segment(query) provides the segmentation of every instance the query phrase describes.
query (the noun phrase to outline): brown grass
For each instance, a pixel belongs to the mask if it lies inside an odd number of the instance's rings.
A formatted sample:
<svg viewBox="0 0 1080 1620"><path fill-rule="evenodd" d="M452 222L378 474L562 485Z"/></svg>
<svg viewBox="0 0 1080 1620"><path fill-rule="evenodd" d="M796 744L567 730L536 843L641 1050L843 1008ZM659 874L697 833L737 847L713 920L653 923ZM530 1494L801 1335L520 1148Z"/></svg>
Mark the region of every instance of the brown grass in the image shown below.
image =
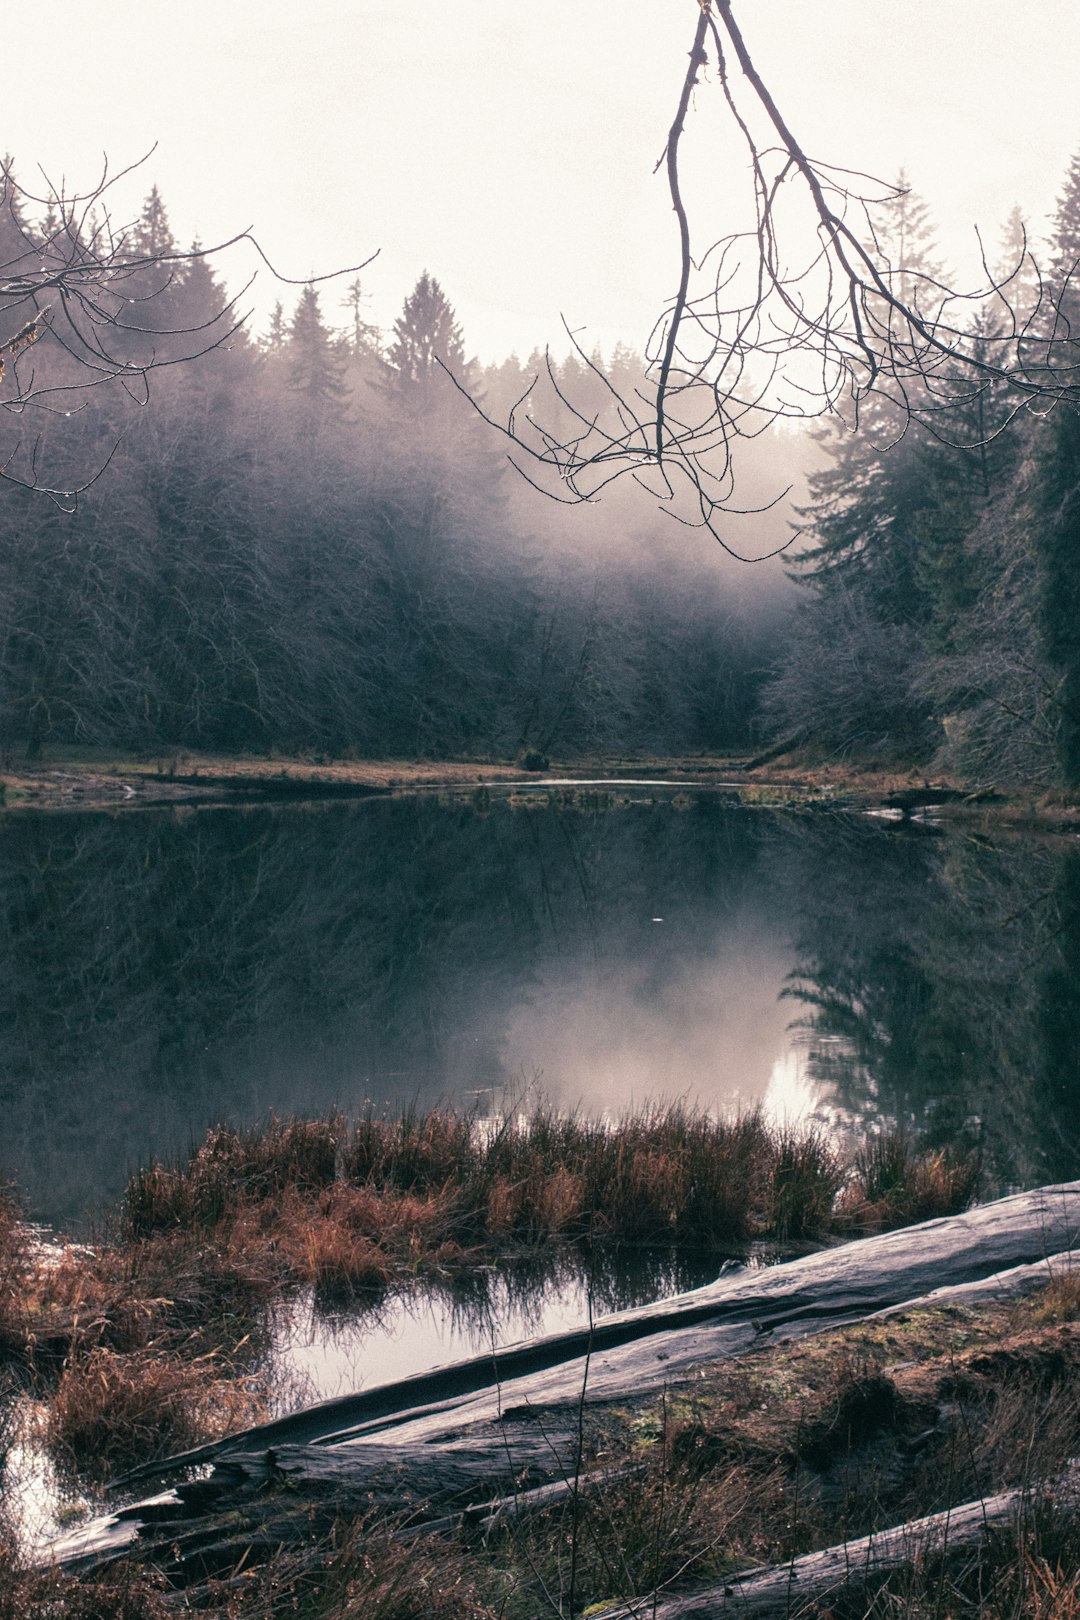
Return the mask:
<svg viewBox="0 0 1080 1620"><path fill-rule="evenodd" d="M1080 1329L1045 1322L1046 1293L1036 1300L974 1314L938 1309L851 1327L718 1366L690 1388L629 1412L600 1414L585 1435L585 1474L599 1466L602 1485L548 1510L512 1519L476 1541L467 1530L438 1539L409 1540L406 1525L374 1516L288 1548L269 1562L184 1594L184 1606L238 1620L301 1614L312 1620L492 1620L523 1620L710 1582L755 1562L771 1562L1053 1471L1080 1445ZM945 1620L1080 1620L1077 1603L1078 1527L1035 1497L1018 1542L1001 1536L987 1552L911 1569L876 1592L846 1594L832 1601L832 1620ZM96 1613L159 1620L163 1600L151 1580L130 1571L114 1607L89 1608L88 1586L10 1567L22 1605L7 1612L40 1620L87 1620Z"/></svg>
<svg viewBox="0 0 1080 1620"><path fill-rule="evenodd" d="M339 1114L322 1121L272 1121L264 1130L216 1127L183 1165L152 1165L131 1179L123 1211L123 1235L129 1240L180 1231L214 1234L241 1226L246 1242L280 1236L279 1253L311 1280L314 1274L286 1232L291 1225L317 1218L360 1232L385 1251L392 1271L404 1260L411 1267L444 1244L501 1251L563 1239L598 1239L716 1249L767 1235L784 1241L823 1236L833 1230L880 1229L962 1209L972 1199L981 1175L977 1157L919 1150L901 1133L875 1136L846 1167L834 1144L819 1127L773 1127L756 1111L729 1121L683 1105L639 1110L613 1124L540 1107L497 1126L447 1109L392 1117L368 1114L350 1127ZM345 1238L326 1234L326 1247L340 1251Z"/></svg>
<svg viewBox="0 0 1080 1620"><path fill-rule="evenodd" d="M599 1255L625 1245L722 1254L763 1236L786 1243L963 1208L975 1183L973 1162L917 1153L904 1138L875 1138L848 1171L828 1137L815 1128L776 1128L755 1111L729 1121L678 1105L641 1110L612 1124L540 1107L497 1125L447 1110L383 1117L271 1120L264 1128L215 1127L181 1164L152 1164L132 1178L113 1239L89 1247L44 1250L30 1239L11 1197L0 1195L0 1356L49 1408L48 1433L54 1450L85 1471L106 1475L131 1460L182 1447L247 1418L251 1370L267 1360L272 1299L307 1286L321 1310L376 1303L392 1287L424 1281L450 1286L495 1263L577 1256L595 1272Z"/></svg>
<svg viewBox="0 0 1080 1620"><path fill-rule="evenodd" d="M853 1156L851 1174L840 1205L840 1217L858 1231L877 1232L959 1212L975 1198L983 1175L981 1157L976 1151L923 1150L903 1131L874 1134Z"/></svg>
<svg viewBox="0 0 1080 1620"><path fill-rule="evenodd" d="M28 1566L11 1542L0 1541L0 1620L168 1620L176 1611L163 1594L165 1583L155 1572L118 1565L106 1572L85 1578L62 1575L56 1571Z"/></svg>
<svg viewBox="0 0 1080 1620"><path fill-rule="evenodd" d="M88 1354L74 1357L64 1368L46 1408L46 1434L50 1448L58 1458L91 1476L105 1478L136 1462L163 1456L201 1440L256 1421L266 1413L265 1404L251 1384L233 1377L210 1356L196 1362L145 1354L122 1355L99 1347Z"/></svg>
<svg viewBox="0 0 1080 1620"><path fill-rule="evenodd" d="M1080 1319L1080 1265L1074 1268L1063 1271L1053 1278L1043 1294L1036 1315L1036 1320L1043 1323L1065 1323Z"/></svg>

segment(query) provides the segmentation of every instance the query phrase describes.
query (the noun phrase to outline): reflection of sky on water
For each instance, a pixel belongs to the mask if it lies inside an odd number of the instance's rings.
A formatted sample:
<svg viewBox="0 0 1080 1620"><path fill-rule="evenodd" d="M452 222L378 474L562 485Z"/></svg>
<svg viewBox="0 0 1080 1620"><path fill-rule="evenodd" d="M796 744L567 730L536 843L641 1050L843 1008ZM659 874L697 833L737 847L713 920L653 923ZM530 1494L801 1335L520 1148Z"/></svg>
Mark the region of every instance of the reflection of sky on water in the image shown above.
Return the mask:
<svg viewBox="0 0 1080 1620"><path fill-rule="evenodd" d="M1057 852L931 836L842 817L793 818L731 809L708 791L633 803L621 789L572 806L539 790L525 807L494 796L377 800L334 806L0 818L0 1118L0 1175L15 1176L33 1214L69 1227L116 1198L135 1163L183 1151L213 1122L287 1114L456 1102L485 1109L525 1090L611 1117L647 1100L680 1098L721 1110L764 1104L773 1114L871 1125L889 1118L946 1135L974 1112L988 1118L1015 1181L1068 1175L1074 1141L1071 1016L1079 951L1042 924L1063 865Z"/></svg>
<svg viewBox="0 0 1080 1620"><path fill-rule="evenodd" d="M301 1299L279 1319L274 1362L294 1384L310 1390L312 1399L330 1399L365 1388L371 1388L528 1339L588 1325L588 1285L583 1278L553 1284L530 1300L509 1300L503 1293L481 1317L461 1311L445 1297L419 1294L389 1300L366 1320L321 1315L312 1309L310 1298Z"/></svg>
<svg viewBox="0 0 1080 1620"><path fill-rule="evenodd" d="M617 1112L645 1100L685 1098L724 1108L752 1105L764 1097L773 1067L790 1049L790 1008L778 999L791 961L777 940L767 938L761 918L746 913L732 919L723 937L703 937L672 906L665 916L662 942L638 955L623 954L564 965L556 960L528 994L495 1015L504 1028L499 1047L510 1069L515 1062L527 1072L540 1070L546 1091L559 1103Z"/></svg>

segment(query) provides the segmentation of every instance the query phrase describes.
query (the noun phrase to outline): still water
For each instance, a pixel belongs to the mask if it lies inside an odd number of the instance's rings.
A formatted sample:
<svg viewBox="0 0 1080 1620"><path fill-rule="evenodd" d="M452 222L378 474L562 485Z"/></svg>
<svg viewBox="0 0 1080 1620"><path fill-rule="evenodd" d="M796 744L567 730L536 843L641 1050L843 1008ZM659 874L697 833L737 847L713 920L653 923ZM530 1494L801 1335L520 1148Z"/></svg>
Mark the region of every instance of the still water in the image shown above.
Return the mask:
<svg viewBox="0 0 1080 1620"><path fill-rule="evenodd" d="M1080 843L876 823L872 818L738 810L713 792L618 786L606 790L487 792L254 808L171 808L113 813L8 813L0 818L0 1174L15 1180L33 1216L71 1230L110 1205L136 1162L183 1148L215 1119L254 1120L267 1114L450 1101L486 1110L531 1087L557 1104L613 1114L646 1099L683 1097L724 1110L761 1103L780 1114L814 1114L837 1128L899 1120L941 1141L980 1134L1001 1182L1020 1184L1080 1175Z"/></svg>

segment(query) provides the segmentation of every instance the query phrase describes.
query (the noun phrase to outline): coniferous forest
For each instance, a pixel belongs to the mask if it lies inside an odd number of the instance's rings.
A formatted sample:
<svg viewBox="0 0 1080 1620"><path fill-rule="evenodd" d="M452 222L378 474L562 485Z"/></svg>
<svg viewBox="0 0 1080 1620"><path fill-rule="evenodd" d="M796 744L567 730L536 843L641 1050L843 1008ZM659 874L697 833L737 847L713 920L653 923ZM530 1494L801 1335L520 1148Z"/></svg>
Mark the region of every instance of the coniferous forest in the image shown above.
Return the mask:
<svg viewBox="0 0 1080 1620"><path fill-rule="evenodd" d="M572 510L537 495L508 466L504 439L481 417L463 388L495 419L504 418L539 371L553 412L561 409L553 380L577 401L609 373L632 378L641 361L621 350L588 364L572 356L548 376L541 356L482 369L468 358L454 311L435 277L423 273L388 334L369 325L361 283L303 288L289 313L278 305L263 336L238 327L207 261L197 257L167 268L145 268L127 282L136 311L121 335L138 363L153 362L147 399L109 379L23 437L9 467L39 487L94 479L70 512L37 489L8 485L0 502L0 744L35 757L47 744L404 756L739 748L752 738L754 702L788 601L778 567L764 577L745 565L718 572L716 547L687 547L684 531L619 493L599 506ZM130 241L133 259L176 253L163 200L153 191ZM0 261L14 266L33 249L36 229L11 195L0 219ZM32 356L41 378L71 363L45 336ZM173 367L170 354L206 351Z"/></svg>
<svg viewBox="0 0 1080 1620"><path fill-rule="evenodd" d="M206 258L153 265L180 252L155 188L132 232L131 316L122 331L134 364L153 366L148 397L117 384L70 392L30 430L7 418L6 484L0 510L0 747L36 758L47 745L403 756L729 752L785 742L826 758L891 760L951 771L966 779L1075 785L1080 778L1080 430L1074 405L1023 411L1011 393L935 378L940 410L905 417L871 397L856 425L838 417L750 442L735 469L748 510L792 486L799 516L783 560L734 562L706 535L671 522L637 489L617 485L583 508L544 499L512 470L497 423L526 410L567 435L642 385L643 361L631 351L478 365L437 278L424 272L388 333L368 321L362 283L308 285L259 332L239 324ZM1036 274L1019 208L1004 229L996 273L1005 290L970 314L988 344L1006 321L1021 320L1032 351L1069 350L1080 242L1080 157L1068 176ZM882 249L924 289L942 270L926 209L904 181L878 221ZM0 217L0 259L9 274L47 239L51 221L28 218L18 188L8 187ZM45 333L32 357L40 377L73 383L71 357ZM93 475L71 510L41 493ZM775 545L777 516L766 512L752 554ZM21 312L7 310L0 342L11 343Z"/></svg>
<svg viewBox="0 0 1080 1620"><path fill-rule="evenodd" d="M898 411L872 402L855 431L836 421L818 436L826 462L812 474L804 528L792 547L793 570L804 588L787 644L763 696L763 725L827 754L884 756L933 765L972 781L1078 786L1080 775L1080 427L1074 403L1022 412L1018 397L1004 387L974 390L958 371L952 390L938 378L937 410L921 421L903 419ZM1003 290L971 313L973 330L988 345L1015 323L1032 358L1047 366L1073 366L1080 307L1080 156L1073 161L1037 266L1028 247L1033 233L1017 207L1006 224L994 270ZM916 194L904 188L883 221L882 240L889 257L932 285L943 273L934 250L932 222Z"/></svg>

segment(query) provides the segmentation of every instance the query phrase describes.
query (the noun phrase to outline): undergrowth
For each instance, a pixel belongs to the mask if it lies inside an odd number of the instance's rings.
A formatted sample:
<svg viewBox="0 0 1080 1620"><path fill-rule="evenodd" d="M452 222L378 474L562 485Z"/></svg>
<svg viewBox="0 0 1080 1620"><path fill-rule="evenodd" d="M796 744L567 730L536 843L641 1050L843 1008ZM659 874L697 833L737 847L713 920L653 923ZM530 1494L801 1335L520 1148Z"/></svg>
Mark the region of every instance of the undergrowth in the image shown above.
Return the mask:
<svg viewBox="0 0 1080 1620"><path fill-rule="evenodd" d="M918 1151L904 1139L884 1138L848 1162L819 1128L774 1127L757 1111L729 1121L680 1105L639 1111L613 1124L540 1107L495 1123L446 1110L382 1117L272 1120L262 1128L216 1127L180 1164L153 1163L133 1176L111 1233L92 1245L45 1245L24 1226L11 1193L0 1193L0 1366L9 1395L0 1401L0 1463L6 1414L19 1394L35 1402L40 1432L59 1467L91 1480L258 1421L268 1414L274 1395L269 1372L272 1304L292 1291L308 1289L318 1309L369 1308L397 1286L444 1288L467 1306L478 1278L509 1262L539 1275L574 1255L595 1282L625 1249L742 1253L753 1239L786 1244L856 1233L963 1208L977 1185L978 1161Z"/></svg>

